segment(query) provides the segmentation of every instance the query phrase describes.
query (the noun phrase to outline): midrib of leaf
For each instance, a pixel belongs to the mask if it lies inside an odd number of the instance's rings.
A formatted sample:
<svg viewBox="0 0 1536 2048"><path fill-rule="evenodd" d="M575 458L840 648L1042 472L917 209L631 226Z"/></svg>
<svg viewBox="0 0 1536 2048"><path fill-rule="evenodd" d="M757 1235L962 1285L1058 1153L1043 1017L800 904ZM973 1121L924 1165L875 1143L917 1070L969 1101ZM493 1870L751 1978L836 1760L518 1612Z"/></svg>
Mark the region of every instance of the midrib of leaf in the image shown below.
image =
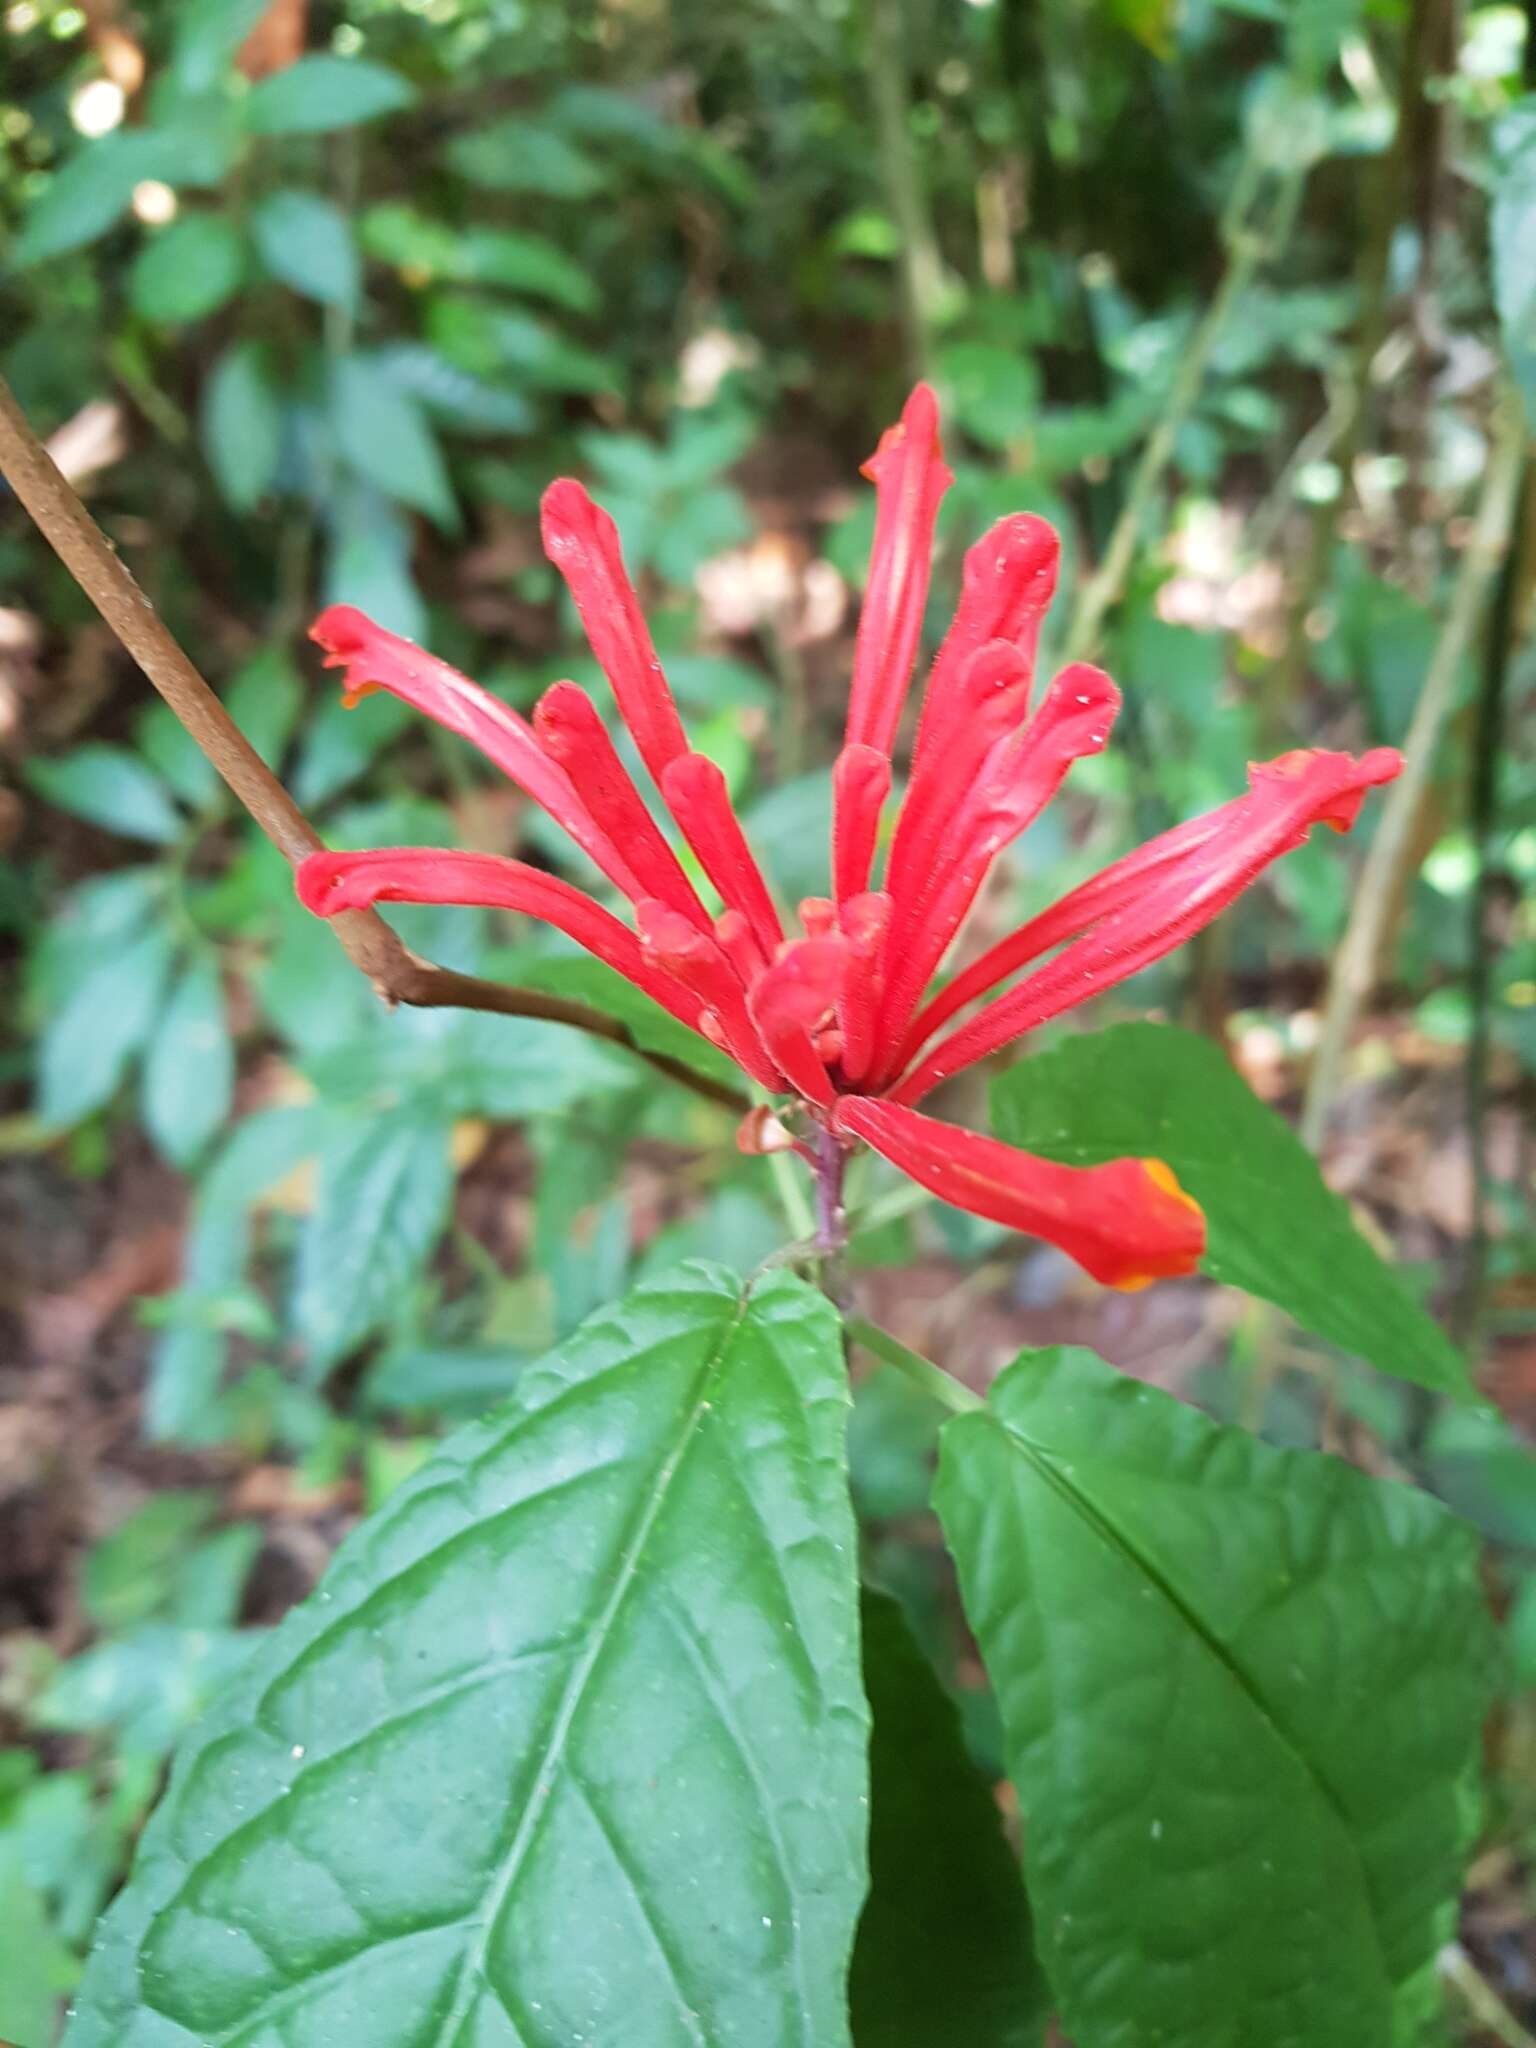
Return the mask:
<svg viewBox="0 0 1536 2048"><path fill-rule="evenodd" d="M506 2010L500 1993L485 1975L485 1957L507 1901L553 1801L549 1798L564 1763L568 1742L636 1575L644 1551L705 1412L713 1380L745 1316L750 1297L750 1284L738 1297L736 1311L701 1368L695 1394L683 1424L638 1511L620 1557L613 1588L590 1633L588 1647L572 1668L545 1741L539 1768L508 1848L473 1917L480 1930L462 1961L452 2004L434 2039L433 2048L452 2048L481 1988L489 1989ZM506 2011L510 2023L517 2028L516 2016Z"/></svg>
<svg viewBox="0 0 1536 2048"><path fill-rule="evenodd" d="M1053 1490L1147 1580L1233 1682L1280 1746L1295 1759L1319 1798L1336 1819L1359 1873L1364 1896L1372 1903L1369 1917L1380 1978L1390 1992L1396 1988L1382 1945L1375 1889L1354 1829L1331 1788L1277 1720L1248 1674L1166 1577L1090 1498L1083 1494L1047 1451L1027 1438L1017 1424L988 1411L980 1418L1011 1440Z"/></svg>

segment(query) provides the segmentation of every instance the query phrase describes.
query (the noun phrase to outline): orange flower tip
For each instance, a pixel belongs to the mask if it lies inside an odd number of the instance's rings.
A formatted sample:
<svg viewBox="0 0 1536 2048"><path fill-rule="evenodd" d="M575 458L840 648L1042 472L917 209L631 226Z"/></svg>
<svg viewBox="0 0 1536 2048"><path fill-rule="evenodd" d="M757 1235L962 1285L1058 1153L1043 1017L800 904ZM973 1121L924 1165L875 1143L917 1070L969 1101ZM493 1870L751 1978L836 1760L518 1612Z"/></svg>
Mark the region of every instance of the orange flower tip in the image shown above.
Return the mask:
<svg viewBox="0 0 1536 2048"><path fill-rule="evenodd" d="M1196 1272L1206 1247L1206 1224L1202 1207L1183 1189L1172 1169L1162 1159L1144 1158L1139 1162L1154 1192L1152 1205L1165 1236L1153 1258L1121 1272L1101 1274L1105 1284L1120 1292L1137 1292L1160 1279L1185 1277Z"/></svg>
<svg viewBox="0 0 1536 2048"><path fill-rule="evenodd" d="M793 1150L796 1141L789 1130L767 1105L758 1105L749 1111L738 1126L736 1137L738 1149L748 1156L763 1156Z"/></svg>

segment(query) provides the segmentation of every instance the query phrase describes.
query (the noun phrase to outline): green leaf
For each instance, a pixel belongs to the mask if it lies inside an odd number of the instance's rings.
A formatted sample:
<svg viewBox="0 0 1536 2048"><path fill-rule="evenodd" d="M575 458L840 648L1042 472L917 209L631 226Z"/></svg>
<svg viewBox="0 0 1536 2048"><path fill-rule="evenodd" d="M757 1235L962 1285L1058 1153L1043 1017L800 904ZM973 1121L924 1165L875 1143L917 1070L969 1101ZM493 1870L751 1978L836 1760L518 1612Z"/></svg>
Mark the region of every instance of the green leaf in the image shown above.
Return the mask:
<svg viewBox="0 0 1536 2048"><path fill-rule="evenodd" d="M387 496L363 483L351 484L343 478L330 507L330 541L326 577L326 601L352 603L389 630L419 642L427 633L427 610L410 572L414 536L411 523ZM316 726L329 719L346 732L341 744L324 749L332 765L339 755L371 757L378 745L412 722L410 717L358 720L336 696L321 713Z"/></svg>
<svg viewBox="0 0 1536 2048"><path fill-rule="evenodd" d="M226 704L230 714L266 764L274 769L278 766L304 705L304 684L286 649L275 645L261 648L244 663L226 691Z"/></svg>
<svg viewBox="0 0 1536 2048"><path fill-rule="evenodd" d="M112 1097L130 1062L151 1031L172 962L172 944L167 931L157 925L94 958L61 1007L49 1018L38 1045L39 1113L47 1127L68 1128L101 1107Z"/></svg>
<svg viewBox="0 0 1536 2048"><path fill-rule="evenodd" d="M593 312L599 304L599 293L587 271L554 243L542 237L500 229L472 227L464 232L459 246L457 275L461 281L498 286L537 297L576 313Z"/></svg>
<svg viewBox="0 0 1536 2048"><path fill-rule="evenodd" d="M1279 1451L1119 1374L1085 1351L1027 1352L996 1381L988 1408L946 1425L935 1499L1005 1724L1009 1764L1023 1810L1026 1878L1041 1952L1067 2033L1098 2048L1389 2048L1394 1999L1449 1937L1469 1816L1464 1795L1488 1701L1491 1639L1471 1534L1426 1495L1308 1452Z"/></svg>
<svg viewBox="0 0 1536 2048"><path fill-rule="evenodd" d="M441 527L451 528L458 522L454 498L438 444L419 407L388 374L387 368L368 356L352 355L337 361L333 374L331 420L339 449L357 475L388 496L427 514Z"/></svg>
<svg viewBox="0 0 1536 2048"><path fill-rule="evenodd" d="M149 1042L143 1073L143 1120L152 1139L173 1165L190 1166L228 1116L233 1096L235 1061L217 964L211 955L201 954L189 962L172 989Z"/></svg>
<svg viewBox="0 0 1536 2048"><path fill-rule="evenodd" d="M135 185L143 179L162 175L156 138L144 130L112 133L87 143L49 178L27 215L22 231L11 250L11 260L19 269L93 242L113 226L129 205Z"/></svg>
<svg viewBox="0 0 1536 2048"><path fill-rule="evenodd" d="M855 1535L840 1464L846 1389L835 1314L818 1294L780 1274L745 1295L732 1275L696 1265L633 1293L524 1375L509 1403L451 1440L345 1543L314 1597L290 1615L189 1738L86 1974L67 2048L190 2048L216 2039L398 2048L407 2043L616 2043L641 2048L847 2048L844 1975L862 1891L867 1718L856 1671Z"/></svg>
<svg viewBox="0 0 1536 2048"><path fill-rule="evenodd" d="M551 955L518 950L505 956L506 977L524 986L588 1004L623 1023L641 1048L681 1061L695 1071L732 1086L741 1086L741 1070L709 1041L682 1024L603 962L575 955Z"/></svg>
<svg viewBox="0 0 1536 2048"><path fill-rule="evenodd" d="M62 1997L73 1981L78 1965L62 1943L40 1899L25 1875L19 1840L13 1832L0 1833L0 2038L15 2048L49 2048L56 2037Z"/></svg>
<svg viewBox="0 0 1536 2048"><path fill-rule="evenodd" d="M1065 1163L1088 1165L1127 1155L1164 1160L1206 1212L1209 1240L1203 1271L1277 1304L1305 1327L1384 1370L1437 1390L1463 1394L1470 1388L1463 1358L1355 1226L1345 1203L1328 1189L1313 1158L1286 1124L1255 1097L1215 1044L1189 1032L1150 1023L1131 1023L1073 1038L1009 1071L993 1085L994 1127L1007 1142Z"/></svg>
<svg viewBox="0 0 1536 2048"><path fill-rule="evenodd" d="M199 811L206 807L222 787L217 771L166 703L158 699L149 705L135 722L134 735L136 749L182 802Z"/></svg>
<svg viewBox="0 0 1536 2048"><path fill-rule="evenodd" d="M400 1112L348 1120L321 1157L316 1203L301 1239L294 1309L295 1326L307 1345L310 1374L316 1379L387 1321L420 1274L446 1223L454 1185L445 1123L436 1115Z"/></svg>
<svg viewBox="0 0 1536 2048"><path fill-rule="evenodd" d="M316 193L291 188L274 191L257 206L251 217L251 228L261 260L270 275L305 296L327 305L349 308L356 303L360 279L360 266L349 220L342 210Z"/></svg>
<svg viewBox="0 0 1536 2048"><path fill-rule="evenodd" d="M91 743L62 756L32 761L26 770L31 783L50 803L111 831L160 844L172 843L180 837L185 825L165 784L135 755L123 747Z"/></svg>
<svg viewBox="0 0 1536 2048"><path fill-rule="evenodd" d="M872 1712L870 1857L872 1886L858 1929L850 1981L852 2029L856 2048L1024 2048L1041 2040L1045 2018L1043 1981L1034 1958L1028 1908L1017 1861L1007 1845L990 1787L966 1754L958 1713L913 1639L896 1600L866 1591L862 1603L865 1684Z"/></svg>
<svg viewBox="0 0 1536 2048"><path fill-rule="evenodd" d="M152 235L141 249L129 274L129 293L135 310L144 318L162 325L181 324L201 319L227 302L239 287L244 267L244 245L238 230L220 215L190 212Z"/></svg>
<svg viewBox="0 0 1536 2048"><path fill-rule="evenodd" d="M410 105L416 97L413 87L396 72L375 62L314 53L260 81L250 93L246 109L246 126L256 134L318 133L348 127Z"/></svg>
<svg viewBox="0 0 1536 2048"><path fill-rule="evenodd" d="M239 47L268 10L269 0L180 0L175 21L174 69L179 86L187 93L203 93L220 84Z"/></svg>
<svg viewBox="0 0 1536 2048"><path fill-rule="evenodd" d="M237 342L220 356L205 386L201 420L203 444L220 491L233 510L250 511L273 485L281 454L283 421L281 403L261 343Z"/></svg>
<svg viewBox="0 0 1536 2048"><path fill-rule="evenodd" d="M584 152L557 132L515 114L475 132L451 139L445 154L450 167L473 184L490 189L533 193L560 199L588 199L603 187L603 173Z"/></svg>

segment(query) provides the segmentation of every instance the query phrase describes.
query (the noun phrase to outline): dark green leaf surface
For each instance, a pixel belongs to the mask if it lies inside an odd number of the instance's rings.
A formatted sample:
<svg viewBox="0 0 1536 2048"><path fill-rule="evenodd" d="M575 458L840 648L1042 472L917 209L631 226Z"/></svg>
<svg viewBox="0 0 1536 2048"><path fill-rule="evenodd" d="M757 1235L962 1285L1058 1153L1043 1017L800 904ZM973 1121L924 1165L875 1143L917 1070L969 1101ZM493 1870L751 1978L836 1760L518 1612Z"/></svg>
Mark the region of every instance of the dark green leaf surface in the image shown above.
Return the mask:
<svg viewBox="0 0 1536 2048"><path fill-rule="evenodd" d="M1202 1269L1214 1278L1274 1302L1306 1328L1381 1368L1437 1390L1467 1392L1467 1371L1459 1353L1353 1223L1346 1203L1327 1188L1315 1161L1288 1126L1256 1098L1214 1043L1171 1026L1131 1023L1076 1037L1002 1075L992 1092L994 1128L1008 1142L1066 1163L1088 1165L1127 1155L1165 1160L1207 1214L1208 1246Z"/></svg>
<svg viewBox="0 0 1536 2048"><path fill-rule="evenodd" d="M571 2048L580 2041L638 2048L839 2048L848 2041L843 1978L863 1888L867 1717L858 1681L853 1529L840 1456L846 1389L834 1312L801 1282L779 1274L744 1298L733 1275L696 1265L636 1291L523 1376L511 1402L448 1444L346 1543L317 1592L264 1644L184 1748L124 1895L108 1916L67 2039L76 2048Z"/></svg>
<svg viewBox="0 0 1536 2048"><path fill-rule="evenodd" d="M1490 1637L1470 1534L1427 1496L1311 1453L1278 1451L1118 1374L1085 1351L1027 1352L995 1383L989 1408L945 1427L936 1502L960 1570L965 1605L997 1693L1024 1818L1026 1875L1041 1951L1068 2033L1088 2048L1388 2048L1395 1998L1444 1941L1459 1886L1469 1772L1487 1699Z"/></svg>
<svg viewBox="0 0 1536 2048"><path fill-rule="evenodd" d="M858 1928L850 1985L855 2048L1025 2048L1041 2039L1045 2015L1043 1985L1033 1951L1028 1908L1017 1861L1005 1840L991 1789L966 1753L958 1713L912 1637L898 1604L885 1594L865 1593L862 1605L865 1681L873 1718L871 1746L871 1891Z"/></svg>
<svg viewBox="0 0 1536 2048"><path fill-rule="evenodd" d="M247 125L258 134L281 134L322 132L351 126L409 105L415 97L413 88L400 74L375 62L314 53L265 78L252 90L247 106Z"/></svg>

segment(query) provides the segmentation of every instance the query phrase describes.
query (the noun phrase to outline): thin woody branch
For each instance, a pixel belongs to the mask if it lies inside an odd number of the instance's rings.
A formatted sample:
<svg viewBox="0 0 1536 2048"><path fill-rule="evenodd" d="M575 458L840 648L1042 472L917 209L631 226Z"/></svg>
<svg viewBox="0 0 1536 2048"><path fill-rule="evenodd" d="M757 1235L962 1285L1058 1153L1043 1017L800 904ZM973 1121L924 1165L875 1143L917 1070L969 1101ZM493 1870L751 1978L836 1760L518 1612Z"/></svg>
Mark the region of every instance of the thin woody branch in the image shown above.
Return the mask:
<svg viewBox="0 0 1536 2048"><path fill-rule="evenodd" d="M247 812L294 868L323 845L314 828L239 729L215 693L160 619L149 600L35 435L7 384L0 378L0 472L86 595ZM440 967L413 953L374 910L350 910L328 919L339 944L385 1002L416 1007L461 1007L562 1023L630 1049L659 1071L721 1107L744 1113L747 1097L639 1044L621 1022L588 1006L534 990L508 986Z"/></svg>

